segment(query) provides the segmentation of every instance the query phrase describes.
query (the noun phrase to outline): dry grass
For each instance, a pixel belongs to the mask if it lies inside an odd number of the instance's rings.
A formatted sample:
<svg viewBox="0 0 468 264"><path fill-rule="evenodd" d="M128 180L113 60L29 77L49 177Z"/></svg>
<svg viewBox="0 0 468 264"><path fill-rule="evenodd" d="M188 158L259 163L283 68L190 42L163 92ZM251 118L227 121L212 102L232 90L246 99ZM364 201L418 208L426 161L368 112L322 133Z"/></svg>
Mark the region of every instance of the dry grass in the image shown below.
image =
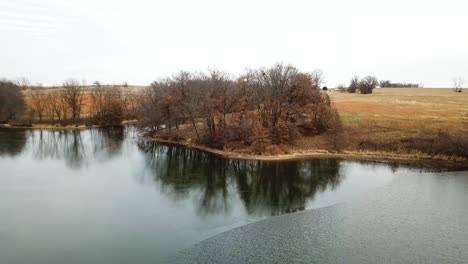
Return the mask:
<svg viewBox="0 0 468 264"><path fill-rule="evenodd" d="M451 89L395 89L388 88L384 89L376 89L374 94L368 95L342 93L335 91L328 92L341 117L345 131L344 136L346 142L343 147L344 152L359 152L386 153L382 156L395 155L409 157L416 159L434 159L458 161L467 159L468 147L468 91L461 93L456 93ZM316 137L300 139L297 143L297 147L304 150L319 149L332 149L331 144L332 140L329 134Z"/></svg>
<svg viewBox="0 0 468 264"><path fill-rule="evenodd" d="M375 90L374 94L369 95L353 94L334 92L329 93L351 138L357 135L366 135L370 138L377 139L398 139L415 136L426 136L435 135L442 131L456 137L468 135L468 91L461 93L456 93L449 89L396 89L386 88Z"/></svg>

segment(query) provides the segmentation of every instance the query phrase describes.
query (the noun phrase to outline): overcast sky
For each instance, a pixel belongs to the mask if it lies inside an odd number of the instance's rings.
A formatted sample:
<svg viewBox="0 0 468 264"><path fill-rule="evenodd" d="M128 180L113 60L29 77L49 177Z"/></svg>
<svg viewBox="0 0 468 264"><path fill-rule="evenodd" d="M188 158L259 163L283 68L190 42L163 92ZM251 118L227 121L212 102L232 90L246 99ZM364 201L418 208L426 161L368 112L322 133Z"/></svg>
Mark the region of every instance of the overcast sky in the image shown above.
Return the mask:
<svg viewBox="0 0 468 264"><path fill-rule="evenodd" d="M276 62L290 63L305 71L322 70L327 85L332 86L348 82L353 75L374 75L380 79L389 79L395 81L423 83L425 87L450 87L452 78L460 76L468 80L468 1L464 0L290 0L284 1L256 0L169 0L165 1L139 0L0 0L0 77L13 79L24 76L34 83L58 84L67 78L85 79L89 82L116 83L126 81L132 84L147 84L160 77L172 74L180 70L204 70L209 67L222 69L236 75L249 67L268 66Z"/></svg>

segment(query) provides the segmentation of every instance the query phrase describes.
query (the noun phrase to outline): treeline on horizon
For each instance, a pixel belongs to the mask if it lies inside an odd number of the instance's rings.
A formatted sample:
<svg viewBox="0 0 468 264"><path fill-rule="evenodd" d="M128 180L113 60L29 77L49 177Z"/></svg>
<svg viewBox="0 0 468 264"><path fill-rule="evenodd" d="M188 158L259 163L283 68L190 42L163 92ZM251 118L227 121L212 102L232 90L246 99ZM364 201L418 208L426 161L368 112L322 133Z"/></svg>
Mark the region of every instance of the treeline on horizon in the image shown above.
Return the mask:
<svg viewBox="0 0 468 264"><path fill-rule="evenodd" d="M423 86L424 85L413 83L409 83L393 82L389 80L383 80L379 82L379 86L382 88L422 88Z"/></svg>
<svg viewBox="0 0 468 264"><path fill-rule="evenodd" d="M338 85L337 90L341 92L356 93L358 92L362 94L372 94L374 89L378 87L383 88L422 88L422 85L419 84L407 83L392 82L389 80L383 80L379 82L377 78L370 75L363 78L359 78L358 76L354 76L351 80L349 86L343 85Z"/></svg>

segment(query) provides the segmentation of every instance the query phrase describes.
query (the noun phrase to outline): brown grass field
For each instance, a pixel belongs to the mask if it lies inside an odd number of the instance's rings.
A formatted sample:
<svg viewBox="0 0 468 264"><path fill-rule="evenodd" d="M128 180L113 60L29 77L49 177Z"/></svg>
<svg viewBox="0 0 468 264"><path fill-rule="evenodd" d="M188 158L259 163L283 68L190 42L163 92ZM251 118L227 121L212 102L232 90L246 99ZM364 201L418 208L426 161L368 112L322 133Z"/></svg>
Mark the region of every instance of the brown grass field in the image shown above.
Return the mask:
<svg viewBox="0 0 468 264"><path fill-rule="evenodd" d="M373 94L368 95L343 93L336 91L329 91L328 93L340 115L345 130L345 146L343 151L352 157L361 155L378 156L393 159L426 159L461 160L456 156L448 156L444 154L433 155L419 151L416 145L401 143L412 138L435 138L437 142L438 135L442 133L447 135L458 142L468 142L468 90L457 94L451 89L409 88L384 88L382 89L375 89ZM330 135L324 135L302 138L296 144L296 150L301 153L312 151L332 149ZM359 146L363 142L371 142L370 146ZM391 147L399 148L408 149L395 152ZM461 159L466 161L466 157Z"/></svg>
<svg viewBox="0 0 468 264"><path fill-rule="evenodd" d="M435 135L440 131L455 136L468 136L468 91L461 93L455 93L452 89L394 88L384 88L382 89L375 89L373 94L367 95L331 92L329 94L339 112L346 130L351 136L356 133L363 134L375 139L397 139L410 136L429 135Z"/></svg>

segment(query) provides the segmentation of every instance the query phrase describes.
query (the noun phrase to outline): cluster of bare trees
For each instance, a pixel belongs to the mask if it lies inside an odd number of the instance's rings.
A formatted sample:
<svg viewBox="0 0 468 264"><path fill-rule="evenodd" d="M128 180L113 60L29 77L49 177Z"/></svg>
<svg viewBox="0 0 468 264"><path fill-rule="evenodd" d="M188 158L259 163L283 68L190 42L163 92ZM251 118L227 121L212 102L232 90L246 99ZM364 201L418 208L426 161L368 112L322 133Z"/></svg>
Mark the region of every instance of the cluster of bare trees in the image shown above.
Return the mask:
<svg viewBox="0 0 468 264"><path fill-rule="evenodd" d="M340 85L337 87L339 91L344 92L355 93L358 91L362 94L372 94L374 89L379 85L378 79L376 77L372 76L367 76L361 79L357 76L356 76L352 78L348 87L344 86L345 85Z"/></svg>
<svg viewBox="0 0 468 264"><path fill-rule="evenodd" d="M259 152L264 152L269 147L291 142L301 134L318 134L331 129L337 129L341 124L337 113L332 107L327 94L320 91L320 75L301 72L296 68L290 65L277 64L272 67L250 70L235 80L222 71L212 70L207 73L193 73L183 71L172 77L155 82L140 95L140 102L138 110L138 119L142 127L148 132L162 134L172 138L193 137L197 142L217 148L238 148L247 146L252 147Z"/></svg>
<svg viewBox="0 0 468 264"><path fill-rule="evenodd" d="M31 87L25 92L28 99L28 110L31 120L35 115L39 122L60 121L67 121L78 122L81 117L82 108L84 103L85 84L72 79L64 81L62 89L46 89L40 86Z"/></svg>
<svg viewBox="0 0 468 264"><path fill-rule="evenodd" d="M28 111L30 119L37 117L38 122L49 121L58 121L67 120L69 117L69 110L68 99L62 91L63 90L57 91L47 90L40 86L35 86L26 91L26 95L28 99ZM74 116L79 116L76 112Z"/></svg>
<svg viewBox="0 0 468 264"><path fill-rule="evenodd" d="M116 125L121 123L125 118L134 117L136 107L135 102L136 96L131 92L129 88L124 91L123 86L113 85L102 85L96 81L91 87L82 82L73 79L69 79L62 83L62 87L55 89L46 89L39 86L31 87L27 90L28 106L31 117L36 117L39 122L60 122L76 124L80 122L84 122L99 125Z"/></svg>
<svg viewBox="0 0 468 264"><path fill-rule="evenodd" d="M21 92L21 86L17 83L7 80L0 80L0 121L5 122L9 120L18 118L23 111L24 101Z"/></svg>
<svg viewBox="0 0 468 264"><path fill-rule="evenodd" d="M123 86L113 85L108 86L102 85L96 81L90 91L91 103L91 116L94 124L103 124L108 125L119 124L124 120L134 118L136 109L136 95L129 90L128 86L122 85Z"/></svg>

